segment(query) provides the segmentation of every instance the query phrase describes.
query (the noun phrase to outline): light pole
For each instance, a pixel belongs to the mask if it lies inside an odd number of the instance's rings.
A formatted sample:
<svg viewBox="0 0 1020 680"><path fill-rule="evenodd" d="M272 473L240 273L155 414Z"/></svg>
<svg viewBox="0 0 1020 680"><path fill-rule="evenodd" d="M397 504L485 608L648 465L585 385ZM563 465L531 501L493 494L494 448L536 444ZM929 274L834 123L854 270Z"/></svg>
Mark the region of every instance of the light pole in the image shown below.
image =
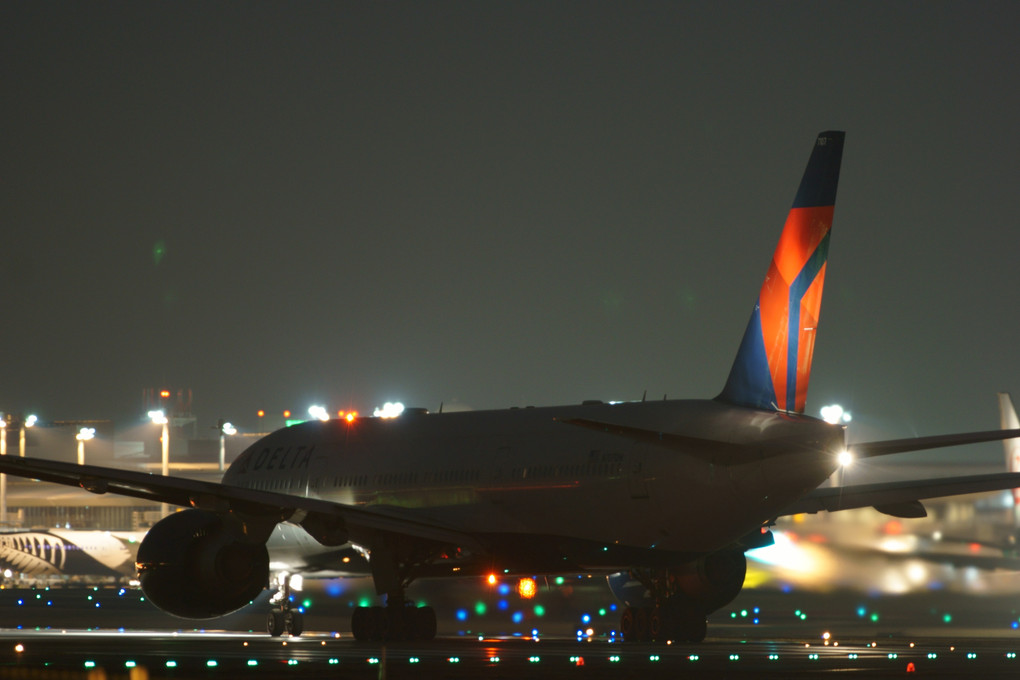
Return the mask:
<svg viewBox="0 0 1020 680"><path fill-rule="evenodd" d="M23 420L22 420L19 432L19 457L25 457L26 439L26 429L33 427L36 423L38 419L36 415L30 415Z"/></svg>
<svg viewBox="0 0 1020 680"><path fill-rule="evenodd" d="M76 437L78 443L77 447L78 463L80 465L84 465L84 446L85 442L94 438L96 429L88 427L82 427Z"/></svg>
<svg viewBox="0 0 1020 680"><path fill-rule="evenodd" d="M169 422L163 410L157 410L153 411L149 411L148 415L153 424L162 426L161 438L162 450L162 465L161 472L163 476L168 476L169 472ZM169 513L169 504L164 501L161 505L161 517L166 517Z"/></svg>
<svg viewBox="0 0 1020 680"><path fill-rule="evenodd" d="M6 483L6 474L0 473L0 527L5 526L7 521ZM0 414L0 455L6 455L7 424L5 415Z"/></svg>
<svg viewBox="0 0 1020 680"><path fill-rule="evenodd" d="M229 422L219 419L218 427L220 434L219 463L219 471L222 472L225 470L225 440L226 436L230 436L236 434L237 432L236 428Z"/></svg>

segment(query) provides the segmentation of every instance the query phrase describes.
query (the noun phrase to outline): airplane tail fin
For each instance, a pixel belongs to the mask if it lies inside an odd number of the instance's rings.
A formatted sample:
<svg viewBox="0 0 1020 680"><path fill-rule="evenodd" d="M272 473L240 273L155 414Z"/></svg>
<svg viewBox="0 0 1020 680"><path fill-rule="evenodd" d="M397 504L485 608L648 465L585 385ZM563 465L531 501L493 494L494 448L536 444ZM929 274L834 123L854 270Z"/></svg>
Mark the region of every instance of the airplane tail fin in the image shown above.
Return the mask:
<svg viewBox="0 0 1020 680"><path fill-rule="evenodd" d="M998 393L1000 416L1000 428L1006 430L1020 429L1020 420L1009 393ZM1008 472L1020 472L1020 439L1004 439L1003 444ZM1015 505L1020 507L1020 488L1012 490Z"/></svg>
<svg viewBox="0 0 1020 680"><path fill-rule="evenodd" d="M726 384L718 400L732 404L770 410L804 412L825 274L830 230L832 222L845 133L841 131L825 131L818 136Z"/></svg>

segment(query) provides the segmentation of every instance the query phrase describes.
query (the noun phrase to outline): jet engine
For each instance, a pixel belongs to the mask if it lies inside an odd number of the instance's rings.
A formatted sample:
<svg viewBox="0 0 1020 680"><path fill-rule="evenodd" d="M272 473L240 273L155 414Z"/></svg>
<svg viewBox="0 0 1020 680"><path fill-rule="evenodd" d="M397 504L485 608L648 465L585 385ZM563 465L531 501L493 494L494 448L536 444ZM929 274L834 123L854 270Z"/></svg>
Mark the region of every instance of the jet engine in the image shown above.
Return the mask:
<svg viewBox="0 0 1020 680"><path fill-rule="evenodd" d="M632 607L650 606L671 598L679 598L704 613L715 611L732 601L740 593L746 573L746 559L741 551L731 550L711 554L685 565L664 570L638 570L610 575L607 580L611 590L620 601Z"/></svg>
<svg viewBox="0 0 1020 680"><path fill-rule="evenodd" d="M702 609L706 612L716 611L736 598L742 588L746 574L746 559L742 552L735 550L727 550L708 555L677 570L672 570L671 576L675 579L677 588L692 600L700 604Z"/></svg>
<svg viewBox="0 0 1020 680"><path fill-rule="evenodd" d="M160 609L179 617L199 619L218 617L234 611L249 603L267 586L269 577L269 557L265 544L247 540L237 520L203 510L189 509L166 516L151 528L140 545L136 558L140 582L145 595Z"/></svg>

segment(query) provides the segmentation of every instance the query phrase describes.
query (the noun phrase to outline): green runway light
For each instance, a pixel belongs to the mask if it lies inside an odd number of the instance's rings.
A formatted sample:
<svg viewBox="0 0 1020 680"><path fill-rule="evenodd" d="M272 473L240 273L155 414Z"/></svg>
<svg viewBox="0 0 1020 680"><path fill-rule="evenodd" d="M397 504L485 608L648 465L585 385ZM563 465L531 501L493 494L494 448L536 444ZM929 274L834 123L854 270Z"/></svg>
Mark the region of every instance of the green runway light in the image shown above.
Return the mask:
<svg viewBox="0 0 1020 680"><path fill-rule="evenodd" d="M340 663L340 659L333 657L335 658L330 658L328 661L329 665L336 665Z"/></svg>
<svg viewBox="0 0 1020 680"><path fill-rule="evenodd" d="M937 659L937 653L931 652L929 653L928 653L927 657L929 660L933 660Z"/></svg>
<svg viewBox="0 0 1020 680"><path fill-rule="evenodd" d="M540 661L540 657L538 656L530 656L528 660L530 664L531 663L539 663Z"/></svg>
<svg viewBox="0 0 1020 680"><path fill-rule="evenodd" d="M374 665L379 663L379 659L376 657L370 657L366 660L370 665Z"/></svg>
<svg viewBox="0 0 1020 680"><path fill-rule="evenodd" d="M294 659L289 659L287 663L291 666L295 666L298 665L298 660Z"/></svg>
<svg viewBox="0 0 1020 680"><path fill-rule="evenodd" d="M419 663L420 660L419 657L413 656L408 659L409 663L414 664Z"/></svg>
<svg viewBox="0 0 1020 680"><path fill-rule="evenodd" d="M688 656L688 660L692 662L695 662L700 660L700 656L696 654L692 654Z"/></svg>
<svg viewBox="0 0 1020 680"><path fill-rule="evenodd" d="M564 581L564 579L561 575L560 577L556 577L555 582L556 585L563 585Z"/></svg>
<svg viewBox="0 0 1020 680"><path fill-rule="evenodd" d="M942 618L944 623L948 624L952 622L952 615L948 612L944 614Z"/></svg>
<svg viewBox="0 0 1020 680"><path fill-rule="evenodd" d="M617 655L613 655L608 658L608 659L610 663L616 663L620 661L620 657Z"/></svg>
<svg viewBox="0 0 1020 680"><path fill-rule="evenodd" d="M258 661L255 659L251 659L247 660L247 666L250 667L254 667L258 666Z"/></svg>
<svg viewBox="0 0 1020 680"><path fill-rule="evenodd" d="M125 665L124 663L125 668L132 668L136 667L136 662L132 660L125 661Z"/></svg>
<svg viewBox="0 0 1020 680"><path fill-rule="evenodd" d="M871 622L878 622L880 617L878 613L876 612L872 612L869 618Z"/></svg>
<svg viewBox="0 0 1020 680"><path fill-rule="evenodd" d="M207 660L206 665L209 668L214 668L218 666L218 662L215 660Z"/></svg>
<svg viewBox="0 0 1020 680"><path fill-rule="evenodd" d="M898 654L894 652L887 654L887 658L891 660L895 660L898 658Z"/></svg>
<svg viewBox="0 0 1020 680"><path fill-rule="evenodd" d="M810 653L808 657L809 660L818 660L820 656L816 653Z"/></svg>
<svg viewBox="0 0 1020 680"><path fill-rule="evenodd" d="M545 613L545 608L541 605L535 605L534 609L533 609L535 616L539 617L543 617Z"/></svg>
<svg viewBox="0 0 1020 680"><path fill-rule="evenodd" d="M740 657L739 654L730 654L729 656L729 660L732 661L739 661Z"/></svg>
<svg viewBox="0 0 1020 680"><path fill-rule="evenodd" d="M176 668L177 666L177 662L173 660L169 660L165 662L165 667L168 668Z"/></svg>
<svg viewBox="0 0 1020 680"><path fill-rule="evenodd" d="M92 660L88 660L84 662L84 668L89 668L87 669L95 668L96 664L96 662Z"/></svg>
<svg viewBox="0 0 1020 680"><path fill-rule="evenodd" d="M972 652L969 652L965 657L969 660L973 660L977 658L977 654Z"/></svg>
<svg viewBox="0 0 1020 680"><path fill-rule="evenodd" d="M858 658L858 654L856 653L849 653L848 655L848 659L852 660L856 660Z"/></svg>
<svg viewBox="0 0 1020 680"><path fill-rule="evenodd" d="M312 602L310 599L306 599L302 601L302 606L307 609L311 607Z"/></svg>
<svg viewBox="0 0 1020 680"><path fill-rule="evenodd" d="M485 614L487 610L486 604L482 601L478 601L475 605L474 610L477 615L481 616Z"/></svg>
<svg viewBox="0 0 1020 680"><path fill-rule="evenodd" d="M768 660L772 661L776 661L779 660L779 655L774 653L768 655Z"/></svg>

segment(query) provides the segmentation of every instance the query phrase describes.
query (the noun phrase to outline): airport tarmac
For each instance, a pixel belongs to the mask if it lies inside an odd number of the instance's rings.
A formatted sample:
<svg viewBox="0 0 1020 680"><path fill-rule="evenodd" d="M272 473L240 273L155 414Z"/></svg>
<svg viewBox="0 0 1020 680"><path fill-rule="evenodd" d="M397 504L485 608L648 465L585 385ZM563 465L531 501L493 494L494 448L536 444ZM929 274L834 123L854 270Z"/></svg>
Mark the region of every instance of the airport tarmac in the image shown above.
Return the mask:
<svg viewBox="0 0 1020 680"><path fill-rule="evenodd" d="M710 617L710 636L703 644L624 644L614 638L608 615L603 626L596 611L591 637L563 634L574 627L573 613L589 609L603 590L594 584L574 591L569 608L552 608L537 639L524 632L488 633L504 626L498 604L483 616L461 621L454 615L440 619L440 638L430 643L372 644L355 642L347 629L344 598L311 607L307 616L308 632L299 638L271 638L260 630L265 611L261 602L229 618L208 622L208 629L193 629L195 624L160 614L131 589L0 590L0 678L276 678L433 678L809 677L849 672L864 677L902 677L910 673L938 677L1020 677L1020 619L1011 598L927 592L903 597L869 597L854 593L806 593L748 589L732 605ZM436 589L437 604L449 595Z"/></svg>

